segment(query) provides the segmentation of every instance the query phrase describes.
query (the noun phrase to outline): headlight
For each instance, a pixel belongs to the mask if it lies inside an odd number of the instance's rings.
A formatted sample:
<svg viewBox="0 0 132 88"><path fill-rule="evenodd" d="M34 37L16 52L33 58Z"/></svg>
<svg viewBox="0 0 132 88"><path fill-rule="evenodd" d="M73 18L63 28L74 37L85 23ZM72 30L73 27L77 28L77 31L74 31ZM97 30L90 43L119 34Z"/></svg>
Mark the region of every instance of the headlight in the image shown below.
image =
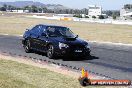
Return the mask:
<svg viewBox="0 0 132 88"><path fill-rule="evenodd" d="M86 48L90 49L90 47L87 43Z"/></svg>
<svg viewBox="0 0 132 88"><path fill-rule="evenodd" d="M67 44L61 43L59 41L59 47L60 49L64 48L68 48L69 46Z"/></svg>

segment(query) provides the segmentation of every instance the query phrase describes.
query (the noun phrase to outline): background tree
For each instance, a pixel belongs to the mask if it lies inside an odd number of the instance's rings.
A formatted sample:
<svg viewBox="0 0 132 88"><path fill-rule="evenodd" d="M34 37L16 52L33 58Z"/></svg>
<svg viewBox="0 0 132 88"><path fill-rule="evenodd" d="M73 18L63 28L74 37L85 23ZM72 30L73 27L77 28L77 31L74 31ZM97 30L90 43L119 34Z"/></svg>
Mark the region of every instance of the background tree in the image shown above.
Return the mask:
<svg viewBox="0 0 132 88"><path fill-rule="evenodd" d="M24 10L30 10L30 6L26 6L25 5Z"/></svg>
<svg viewBox="0 0 132 88"><path fill-rule="evenodd" d="M7 9L11 11L13 10L17 10L17 7L10 5L9 6L8 4Z"/></svg>
<svg viewBox="0 0 132 88"><path fill-rule="evenodd" d="M112 17L115 21L117 17L115 13L113 13L112 16Z"/></svg>
<svg viewBox="0 0 132 88"><path fill-rule="evenodd" d="M113 12L111 10L110 10L103 11L103 14L105 14L109 16L112 16Z"/></svg>
<svg viewBox="0 0 132 88"><path fill-rule="evenodd" d="M88 10L89 9L85 8L83 9L82 9L80 14L84 14L88 15Z"/></svg>
<svg viewBox="0 0 132 88"><path fill-rule="evenodd" d="M31 12L36 13L38 12L38 7L37 7L34 5L32 5L31 8Z"/></svg>
<svg viewBox="0 0 132 88"><path fill-rule="evenodd" d="M72 17L82 18L82 15L80 14L76 14Z"/></svg>
<svg viewBox="0 0 132 88"><path fill-rule="evenodd" d="M1 6L0 11L6 11L6 8L2 7Z"/></svg>
<svg viewBox="0 0 132 88"><path fill-rule="evenodd" d="M7 5L5 3L0 9L2 11L7 11Z"/></svg>
<svg viewBox="0 0 132 88"><path fill-rule="evenodd" d="M42 7L38 7L38 13L43 13L43 8Z"/></svg>
<svg viewBox="0 0 132 88"><path fill-rule="evenodd" d="M96 19L96 16L92 16L93 19Z"/></svg>
<svg viewBox="0 0 132 88"><path fill-rule="evenodd" d="M5 4L3 6L7 11L8 6Z"/></svg>
<svg viewBox="0 0 132 88"><path fill-rule="evenodd" d="M119 15L120 17L120 11L118 10L107 10L102 12L104 13L102 14L105 14L112 17L113 13L118 17Z"/></svg>
<svg viewBox="0 0 132 88"><path fill-rule="evenodd" d="M104 19L104 17L105 16L101 15L100 14L99 19Z"/></svg>
<svg viewBox="0 0 132 88"><path fill-rule="evenodd" d="M47 13L48 11L49 10L45 7L42 8L43 12L43 13Z"/></svg>
<svg viewBox="0 0 132 88"><path fill-rule="evenodd" d="M85 16L85 18L89 18L89 16Z"/></svg>

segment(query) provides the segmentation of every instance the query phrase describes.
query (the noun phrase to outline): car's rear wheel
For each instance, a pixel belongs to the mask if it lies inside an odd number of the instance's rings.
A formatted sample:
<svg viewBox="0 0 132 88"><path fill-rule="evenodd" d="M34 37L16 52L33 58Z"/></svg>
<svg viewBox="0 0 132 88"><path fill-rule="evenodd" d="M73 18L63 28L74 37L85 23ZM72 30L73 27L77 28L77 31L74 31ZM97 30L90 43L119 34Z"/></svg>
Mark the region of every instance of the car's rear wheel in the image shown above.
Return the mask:
<svg viewBox="0 0 132 88"><path fill-rule="evenodd" d="M54 53L54 49L53 45L49 45L48 47L47 54L48 58L53 59L55 57Z"/></svg>
<svg viewBox="0 0 132 88"><path fill-rule="evenodd" d="M31 45L29 40L26 40L24 46L25 51L26 53L30 53L31 51Z"/></svg>

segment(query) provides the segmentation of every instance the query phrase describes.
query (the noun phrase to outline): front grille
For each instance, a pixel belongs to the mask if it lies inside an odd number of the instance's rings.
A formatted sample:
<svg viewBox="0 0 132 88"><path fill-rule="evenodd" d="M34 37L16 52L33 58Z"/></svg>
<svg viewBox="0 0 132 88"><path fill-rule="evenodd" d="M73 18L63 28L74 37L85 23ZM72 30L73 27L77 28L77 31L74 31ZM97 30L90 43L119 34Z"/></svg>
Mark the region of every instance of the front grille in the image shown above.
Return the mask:
<svg viewBox="0 0 132 88"><path fill-rule="evenodd" d="M71 50L84 50L85 48L85 46L83 45L70 45Z"/></svg>

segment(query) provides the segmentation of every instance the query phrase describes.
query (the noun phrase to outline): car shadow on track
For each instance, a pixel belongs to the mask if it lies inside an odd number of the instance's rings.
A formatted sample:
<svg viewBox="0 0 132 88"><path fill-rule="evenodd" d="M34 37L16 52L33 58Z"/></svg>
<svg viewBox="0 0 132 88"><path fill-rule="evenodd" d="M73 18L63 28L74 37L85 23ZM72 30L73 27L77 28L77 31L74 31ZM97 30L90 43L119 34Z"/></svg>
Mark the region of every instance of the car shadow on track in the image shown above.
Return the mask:
<svg viewBox="0 0 132 88"><path fill-rule="evenodd" d="M59 56L53 59L57 60L70 61L83 61L90 60L99 59L99 57L92 55L88 56L87 58L77 57L63 57ZM44 53L40 52L33 52L33 53L47 57L48 56Z"/></svg>
<svg viewBox="0 0 132 88"><path fill-rule="evenodd" d="M76 57L72 58L74 57L70 58L71 57L67 58L63 58L63 61L82 61L91 60L98 59L100 58L93 55L88 56L87 58L83 58L79 57L78 58Z"/></svg>

